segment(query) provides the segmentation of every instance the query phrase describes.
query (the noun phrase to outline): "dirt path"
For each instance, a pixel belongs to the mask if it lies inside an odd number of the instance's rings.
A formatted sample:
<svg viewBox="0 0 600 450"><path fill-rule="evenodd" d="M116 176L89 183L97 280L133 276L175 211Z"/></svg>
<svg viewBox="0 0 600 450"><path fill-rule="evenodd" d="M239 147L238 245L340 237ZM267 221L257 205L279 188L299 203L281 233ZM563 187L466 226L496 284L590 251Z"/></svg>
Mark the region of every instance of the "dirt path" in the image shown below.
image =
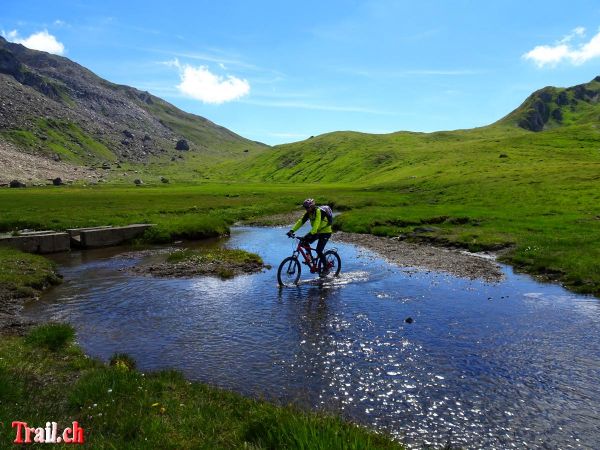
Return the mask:
<svg viewBox="0 0 600 450"><path fill-rule="evenodd" d="M452 248L443 248L422 244L410 243L392 238L380 237L371 235L342 232L337 232L332 237L332 241L337 241L354 244L371 250L379 254L387 260L402 267L412 267L420 269L446 272L459 277L474 279L483 279L490 282L498 282L504 278L503 274L492 255L479 255Z"/></svg>

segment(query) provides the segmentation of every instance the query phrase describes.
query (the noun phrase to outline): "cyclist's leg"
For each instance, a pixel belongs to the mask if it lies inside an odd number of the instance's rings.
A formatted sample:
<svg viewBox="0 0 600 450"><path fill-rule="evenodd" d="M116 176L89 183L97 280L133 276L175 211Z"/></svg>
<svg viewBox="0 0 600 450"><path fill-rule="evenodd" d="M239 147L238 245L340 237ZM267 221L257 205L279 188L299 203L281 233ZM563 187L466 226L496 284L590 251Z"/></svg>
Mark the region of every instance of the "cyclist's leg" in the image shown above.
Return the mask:
<svg viewBox="0 0 600 450"><path fill-rule="evenodd" d="M304 241L309 245L311 244L319 238L319 235L317 234L313 234L307 233L303 238ZM313 257L312 252L309 253L312 260Z"/></svg>
<svg viewBox="0 0 600 450"><path fill-rule="evenodd" d="M319 241L316 248L317 254L321 261L322 267L325 268L327 267L327 264L323 254L323 251L328 241L331 236L331 233L319 233L321 234L317 234Z"/></svg>

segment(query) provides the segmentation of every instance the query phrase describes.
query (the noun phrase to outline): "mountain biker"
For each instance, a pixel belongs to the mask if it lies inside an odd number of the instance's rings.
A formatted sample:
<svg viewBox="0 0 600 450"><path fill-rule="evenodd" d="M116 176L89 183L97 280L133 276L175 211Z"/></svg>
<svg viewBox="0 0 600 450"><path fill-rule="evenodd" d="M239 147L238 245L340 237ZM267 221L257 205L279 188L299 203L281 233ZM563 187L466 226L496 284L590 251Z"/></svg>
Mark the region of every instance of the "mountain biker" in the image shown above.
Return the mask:
<svg viewBox="0 0 600 450"><path fill-rule="evenodd" d="M328 272L327 264L322 252L332 233L332 223L331 216L327 217L327 214L320 208L326 208L331 211L330 207L317 207L314 199L310 198L304 201L302 205L305 208L306 212L295 224L291 230L287 232L288 237L293 237L295 232L308 220L310 220L311 226L311 230L301 239L306 245L318 240L316 249L317 255L320 259L322 268L321 276L326 276Z"/></svg>

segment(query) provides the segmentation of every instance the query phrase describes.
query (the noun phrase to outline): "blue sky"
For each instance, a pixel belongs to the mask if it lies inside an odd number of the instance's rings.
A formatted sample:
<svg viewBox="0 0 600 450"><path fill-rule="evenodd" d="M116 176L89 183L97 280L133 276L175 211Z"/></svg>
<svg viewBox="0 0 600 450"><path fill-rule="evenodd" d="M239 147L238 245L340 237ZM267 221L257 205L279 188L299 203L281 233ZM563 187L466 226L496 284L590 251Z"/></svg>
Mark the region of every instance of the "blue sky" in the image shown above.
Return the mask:
<svg viewBox="0 0 600 450"><path fill-rule="evenodd" d="M0 18L0 32L9 39L66 56L108 80L146 90L188 111L205 117L248 138L271 144L290 142L331 131L346 130L381 133L403 130L431 131L478 127L494 122L518 106L531 92L547 85L569 86L589 81L600 73L600 3L596 1L480 1L470 0L438 1L226 1L169 2L135 1L4 1Z"/></svg>

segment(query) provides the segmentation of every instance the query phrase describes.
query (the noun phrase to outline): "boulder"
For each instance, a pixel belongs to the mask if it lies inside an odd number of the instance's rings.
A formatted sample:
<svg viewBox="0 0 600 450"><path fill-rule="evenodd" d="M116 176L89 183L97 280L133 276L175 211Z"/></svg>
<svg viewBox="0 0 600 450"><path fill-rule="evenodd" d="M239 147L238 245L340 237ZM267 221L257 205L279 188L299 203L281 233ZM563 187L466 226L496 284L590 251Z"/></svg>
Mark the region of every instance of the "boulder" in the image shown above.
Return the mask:
<svg viewBox="0 0 600 450"><path fill-rule="evenodd" d="M143 181L140 179L135 179L134 182L135 185L138 186L143 185Z"/></svg>
<svg viewBox="0 0 600 450"><path fill-rule="evenodd" d="M102 169L105 170L109 170L111 168L110 164L106 163L103 163L102 165Z"/></svg>
<svg viewBox="0 0 600 450"><path fill-rule="evenodd" d="M130 139L134 139L134 134L132 133L128 130L123 130L123 132L122 132L125 137Z"/></svg>
<svg viewBox="0 0 600 450"><path fill-rule="evenodd" d="M177 143L175 148L176 150L187 151L189 150L189 146L188 142L184 139L180 139Z"/></svg>
<svg viewBox="0 0 600 450"><path fill-rule="evenodd" d="M52 179L52 182L54 186L58 186L63 185L63 182L61 178L59 177Z"/></svg>
<svg viewBox="0 0 600 450"><path fill-rule="evenodd" d="M26 186L26 184L18 180L13 180L9 183L9 187L14 188L25 188Z"/></svg>
<svg viewBox="0 0 600 450"><path fill-rule="evenodd" d="M167 184L169 183L169 179L166 178L162 176L161 175L160 180L161 182Z"/></svg>

